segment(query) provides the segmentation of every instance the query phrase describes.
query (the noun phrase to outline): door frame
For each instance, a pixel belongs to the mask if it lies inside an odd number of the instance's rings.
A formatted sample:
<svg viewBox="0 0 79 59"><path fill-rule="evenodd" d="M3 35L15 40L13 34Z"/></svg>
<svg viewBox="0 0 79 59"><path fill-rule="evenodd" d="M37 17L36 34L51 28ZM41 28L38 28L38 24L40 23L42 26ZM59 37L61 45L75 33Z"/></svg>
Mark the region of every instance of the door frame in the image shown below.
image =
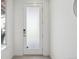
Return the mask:
<svg viewBox="0 0 79 59"><path fill-rule="evenodd" d="M49 49L50 51L49 47L50 49L49 42L50 44L49 39L50 41L49 36L49 30L50 32L49 27L49 21L50 21L49 17L50 13L49 15L49 9L48 11L49 7L49 3L48 5L49 1L50 0L38 0L40 1L36 0L38 1L34 0L32 1L30 0L15 0L14 3L15 4L14 7L14 24L15 22L14 27L14 32L15 36L14 41L15 45L14 43L14 53L16 56L20 56L24 55L23 51L24 53L24 46L23 33L23 18L24 14L22 12L23 10L24 12L23 7L25 4L35 3L39 4L43 4L43 55L45 56L49 56L49 51L50 53ZM19 2L19 3L18 4L18 2Z"/></svg>

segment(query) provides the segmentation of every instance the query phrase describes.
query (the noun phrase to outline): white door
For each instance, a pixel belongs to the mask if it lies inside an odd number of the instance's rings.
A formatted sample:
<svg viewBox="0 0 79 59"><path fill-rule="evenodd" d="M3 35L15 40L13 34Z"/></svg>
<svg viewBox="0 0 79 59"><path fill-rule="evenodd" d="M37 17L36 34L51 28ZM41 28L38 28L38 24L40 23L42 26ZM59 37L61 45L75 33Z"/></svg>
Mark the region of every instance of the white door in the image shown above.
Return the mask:
<svg viewBox="0 0 79 59"><path fill-rule="evenodd" d="M24 26L23 32L24 36L23 35L24 39L24 54L32 54L35 55L33 54L37 55L35 54L42 55L43 53L42 49L43 51L42 46L42 6L40 4L32 5L34 4L30 4L25 6L24 7L24 24L23 22Z"/></svg>

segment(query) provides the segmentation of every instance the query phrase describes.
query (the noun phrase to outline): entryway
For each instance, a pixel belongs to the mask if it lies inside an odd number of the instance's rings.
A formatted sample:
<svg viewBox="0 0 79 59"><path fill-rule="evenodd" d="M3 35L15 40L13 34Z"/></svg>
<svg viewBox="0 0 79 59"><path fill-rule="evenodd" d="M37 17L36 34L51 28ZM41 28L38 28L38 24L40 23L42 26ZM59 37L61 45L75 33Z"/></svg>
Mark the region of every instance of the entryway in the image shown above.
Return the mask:
<svg viewBox="0 0 79 59"><path fill-rule="evenodd" d="M47 1L43 1L39 0L40 1L32 0L34 1L28 0L30 1L24 0L15 0L14 15L15 15L14 19L15 17L15 53L14 51L15 55L42 55L49 56L49 37L48 34L49 36L48 28L49 30L48 23L48 3Z"/></svg>

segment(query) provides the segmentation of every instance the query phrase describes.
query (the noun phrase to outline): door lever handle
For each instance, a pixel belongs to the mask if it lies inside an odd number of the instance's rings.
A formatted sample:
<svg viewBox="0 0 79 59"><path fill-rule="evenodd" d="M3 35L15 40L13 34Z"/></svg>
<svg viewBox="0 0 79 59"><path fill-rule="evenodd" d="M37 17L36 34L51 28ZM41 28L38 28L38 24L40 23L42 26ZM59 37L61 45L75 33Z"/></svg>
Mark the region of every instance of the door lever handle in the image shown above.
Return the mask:
<svg viewBox="0 0 79 59"><path fill-rule="evenodd" d="M23 34L25 38L26 36L26 29L23 29Z"/></svg>
<svg viewBox="0 0 79 59"><path fill-rule="evenodd" d="M24 33L26 30L27 29L23 29Z"/></svg>

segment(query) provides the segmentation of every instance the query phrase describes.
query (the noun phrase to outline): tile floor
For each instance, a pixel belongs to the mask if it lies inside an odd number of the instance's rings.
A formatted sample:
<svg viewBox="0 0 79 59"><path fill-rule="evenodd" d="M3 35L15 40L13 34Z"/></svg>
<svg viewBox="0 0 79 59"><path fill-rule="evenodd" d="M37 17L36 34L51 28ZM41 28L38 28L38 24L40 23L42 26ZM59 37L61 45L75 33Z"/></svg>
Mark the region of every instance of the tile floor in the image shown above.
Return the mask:
<svg viewBox="0 0 79 59"><path fill-rule="evenodd" d="M51 59L49 57L43 56L14 56L13 59Z"/></svg>

